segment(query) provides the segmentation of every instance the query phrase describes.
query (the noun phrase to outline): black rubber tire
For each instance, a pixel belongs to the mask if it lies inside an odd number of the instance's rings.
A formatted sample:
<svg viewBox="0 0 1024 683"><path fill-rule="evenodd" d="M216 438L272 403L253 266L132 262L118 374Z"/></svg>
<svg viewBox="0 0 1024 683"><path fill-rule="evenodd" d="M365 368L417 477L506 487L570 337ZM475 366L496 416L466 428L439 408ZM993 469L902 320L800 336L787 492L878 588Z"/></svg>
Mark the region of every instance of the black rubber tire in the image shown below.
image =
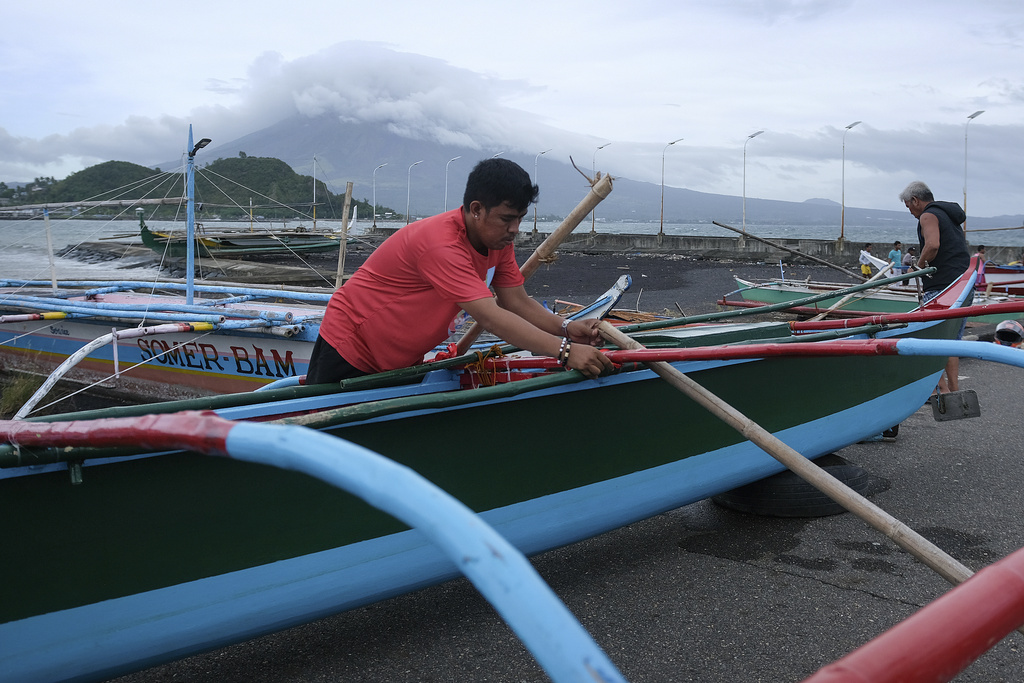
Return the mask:
<svg viewBox="0 0 1024 683"><path fill-rule="evenodd" d="M779 517L819 517L843 513L847 510L789 470L712 497L713 502L728 509L750 514ZM863 468L848 463L837 456L824 456L818 464L830 474L863 496L871 485L871 476Z"/></svg>

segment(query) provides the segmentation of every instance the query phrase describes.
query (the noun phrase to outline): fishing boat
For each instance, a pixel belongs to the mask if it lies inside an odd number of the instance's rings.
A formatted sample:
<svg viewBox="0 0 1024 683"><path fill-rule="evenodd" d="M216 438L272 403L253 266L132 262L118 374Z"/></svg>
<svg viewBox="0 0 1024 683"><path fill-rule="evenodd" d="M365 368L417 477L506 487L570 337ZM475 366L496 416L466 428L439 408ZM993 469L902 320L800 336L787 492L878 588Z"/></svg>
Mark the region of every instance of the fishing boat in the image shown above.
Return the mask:
<svg viewBox="0 0 1024 683"><path fill-rule="evenodd" d="M992 263L986 263L985 270L985 291L999 294L1024 295L1024 265L1003 265Z"/></svg>
<svg viewBox="0 0 1024 683"><path fill-rule="evenodd" d="M205 258L226 257L240 257L271 254L314 253L337 251L342 243L342 237L332 232L310 231L305 228L249 231L243 228L231 230L223 229L214 232L204 229L202 224L197 224L194 238L196 253ZM187 234L156 231L151 231L140 216L140 236L143 244L159 254L174 258L186 257Z"/></svg>
<svg viewBox="0 0 1024 683"><path fill-rule="evenodd" d="M209 411L226 420L303 426L345 439L410 468L467 505L523 553L532 554L583 539L777 473L783 466L689 398L682 396L638 360L664 359L805 455L816 458L886 429L916 411L930 395L950 353L904 353L906 342L948 344L958 334L960 307L974 281L970 272L923 310L896 321L701 324L694 318L622 327L648 351L608 351L621 370L593 380L562 370L554 360L496 351L490 359L471 354L329 385L271 388L264 391L32 419L31 424L61 422L71 432L88 420L182 414L187 438L173 447L113 431L111 440L40 446L17 442L0 447L0 512L20 522L4 528L5 551L19 562L0 563L0 671L35 672L34 680L100 679L287 627L453 578L460 568L423 535L351 494L342 493L305 474L197 454L210 433L202 419ZM629 430L599 428L596 417L629 423ZM272 438L260 437L258 447L269 454L279 447ZM589 426L581 429L546 429L552 423ZM819 379L842 376L842 390Z"/></svg>
<svg viewBox="0 0 1024 683"><path fill-rule="evenodd" d="M185 284L136 281L88 281L61 283L54 290L47 281L0 281L0 361L6 369L45 378L71 359L81 359L67 370L62 378L81 386L96 386L137 402L253 390L282 378L304 375L329 293L282 289L263 289L215 285L194 285L200 297L186 304Z"/></svg>
<svg viewBox="0 0 1024 683"><path fill-rule="evenodd" d="M811 305L800 307L792 311L806 316L855 317L880 313L898 313L912 311L920 305L920 293L916 287L902 282L887 282L851 295L826 296ZM739 307L794 302L812 296L840 291L845 292L851 285L842 283L776 279L758 280L745 279L737 276L735 280L737 289L724 295L717 303L724 307ZM1024 301L1024 297L1011 294L1003 294L991 287L975 290L974 304L991 304ZM997 313L970 317L970 322L997 323L1005 319L1007 315Z"/></svg>

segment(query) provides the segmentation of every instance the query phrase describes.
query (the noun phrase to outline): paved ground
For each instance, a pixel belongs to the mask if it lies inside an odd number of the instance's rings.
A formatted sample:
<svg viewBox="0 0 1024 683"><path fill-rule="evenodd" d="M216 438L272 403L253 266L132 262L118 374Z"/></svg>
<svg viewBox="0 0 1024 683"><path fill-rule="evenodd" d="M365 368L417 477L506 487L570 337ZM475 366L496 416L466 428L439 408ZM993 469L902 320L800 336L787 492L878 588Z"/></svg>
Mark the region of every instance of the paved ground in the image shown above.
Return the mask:
<svg viewBox="0 0 1024 683"><path fill-rule="evenodd" d="M948 589L944 581L852 514L810 519L783 519L743 515L704 501L535 558L537 569L631 681L756 682L799 681L912 613ZM466 581L456 581L266 637L119 679L123 683L186 681L198 683L309 681L547 681L519 641ZM839 454L868 470L875 479L873 501L975 570L1024 546L1021 400L1024 371L965 359L961 366L962 388L976 389L982 406L981 418L936 423L927 405L903 423L897 441L857 444ZM573 271L593 269L574 291L571 282L544 279L544 268L532 282L573 300L604 291L624 265L644 286L640 307L649 311L678 304L689 313L715 309L709 302L730 289L730 270L755 278L772 266L676 261L654 265L645 257L579 261ZM991 683L1024 680L1024 635L1012 634L955 680ZM674 285L664 286L664 277L678 277ZM582 283L597 280L596 293Z"/></svg>

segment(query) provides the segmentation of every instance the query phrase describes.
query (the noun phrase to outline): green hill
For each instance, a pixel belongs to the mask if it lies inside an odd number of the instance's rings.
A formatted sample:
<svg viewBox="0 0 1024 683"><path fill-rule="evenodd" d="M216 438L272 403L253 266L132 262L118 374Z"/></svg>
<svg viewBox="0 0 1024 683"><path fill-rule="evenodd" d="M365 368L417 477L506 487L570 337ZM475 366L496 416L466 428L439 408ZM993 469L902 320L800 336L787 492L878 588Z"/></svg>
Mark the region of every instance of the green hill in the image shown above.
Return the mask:
<svg viewBox="0 0 1024 683"><path fill-rule="evenodd" d="M268 218L306 218L312 216L313 190L313 177L298 174L284 162L275 158L252 157L241 152L237 158L220 159L195 169L195 196L197 204L202 204L201 218L216 216L231 218L248 215L251 205L253 213ZM86 168L58 181L48 178L37 178L26 198L11 204L178 197L184 196L184 175L180 172L169 173L124 161L109 161ZM323 182L318 180L316 184L317 218L340 218L345 196L332 193ZM170 219L182 211L177 205L155 206L151 217L158 219ZM371 210L369 202L353 199L360 216L370 216ZM94 212L106 213L101 209Z"/></svg>

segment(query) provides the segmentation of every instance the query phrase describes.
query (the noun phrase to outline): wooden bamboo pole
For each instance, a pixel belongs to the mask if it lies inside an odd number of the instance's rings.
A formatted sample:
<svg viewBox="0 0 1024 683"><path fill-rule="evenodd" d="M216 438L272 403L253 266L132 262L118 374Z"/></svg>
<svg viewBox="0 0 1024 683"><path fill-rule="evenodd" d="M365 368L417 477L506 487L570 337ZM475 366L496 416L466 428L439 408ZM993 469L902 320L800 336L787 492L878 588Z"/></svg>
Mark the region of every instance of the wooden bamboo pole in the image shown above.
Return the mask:
<svg viewBox="0 0 1024 683"><path fill-rule="evenodd" d="M860 280L864 280L863 276L859 273L847 269L814 256L812 256L769 240L755 236L749 233L717 221L713 221L714 225L736 232L777 249L800 256L807 259L840 271Z"/></svg>
<svg viewBox="0 0 1024 683"><path fill-rule="evenodd" d="M611 176L605 175L594 180L588 193L580 203L544 241L535 250L519 269L525 279L529 279L544 261L550 261L558 247L594 208L609 195L613 188ZM482 327L475 321L459 340L457 348L457 356L465 353L482 332Z"/></svg>
<svg viewBox="0 0 1024 683"><path fill-rule="evenodd" d="M342 213L342 223L343 225L340 240L338 263L337 267L335 288L340 287L343 283L343 275L348 235L348 229L349 217L353 188L353 182L348 180L347 184Z"/></svg>
<svg viewBox="0 0 1024 683"><path fill-rule="evenodd" d="M973 572L902 522L893 517L829 474L741 413L736 409L666 362L651 362L646 366L784 465L803 479L878 530L951 583L957 585L971 577ZM644 349L642 345L606 322L602 322L600 328L603 338L621 348Z"/></svg>

